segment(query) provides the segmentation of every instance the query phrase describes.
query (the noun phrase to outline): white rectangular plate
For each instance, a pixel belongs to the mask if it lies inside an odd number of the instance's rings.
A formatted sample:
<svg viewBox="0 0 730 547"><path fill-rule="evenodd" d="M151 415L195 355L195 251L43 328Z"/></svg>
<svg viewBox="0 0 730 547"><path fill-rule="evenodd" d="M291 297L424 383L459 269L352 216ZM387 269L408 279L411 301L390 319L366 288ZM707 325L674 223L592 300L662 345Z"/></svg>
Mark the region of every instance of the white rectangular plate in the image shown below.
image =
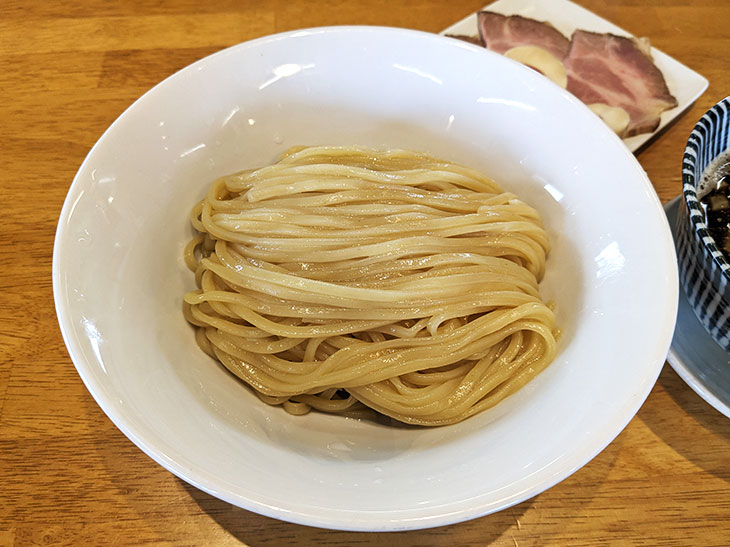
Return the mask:
<svg viewBox="0 0 730 547"><path fill-rule="evenodd" d="M568 38L577 29L627 36L631 34L580 6L568 0L498 0L482 9L509 15L519 15L550 23ZM663 113L660 124L656 131L623 139L627 146L633 153L646 145L676 118L684 112L708 87L708 79L653 47L651 51L657 67L662 71L669 89L678 101L678 106ZM473 36L478 36L477 15L473 13L440 33L443 34L455 34Z"/></svg>

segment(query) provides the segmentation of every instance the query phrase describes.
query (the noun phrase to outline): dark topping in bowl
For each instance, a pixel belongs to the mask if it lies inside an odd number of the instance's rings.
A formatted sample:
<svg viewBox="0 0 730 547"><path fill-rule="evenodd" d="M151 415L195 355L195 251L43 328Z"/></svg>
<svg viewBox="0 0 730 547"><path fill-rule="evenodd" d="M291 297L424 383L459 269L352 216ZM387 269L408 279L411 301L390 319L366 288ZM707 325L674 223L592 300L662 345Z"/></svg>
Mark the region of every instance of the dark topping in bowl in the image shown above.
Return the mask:
<svg viewBox="0 0 730 547"><path fill-rule="evenodd" d="M716 186L712 189L699 200L702 205L705 212L706 221L710 234L714 239L719 247L724 253L726 257L730 260L730 175L725 175L718 180Z"/></svg>

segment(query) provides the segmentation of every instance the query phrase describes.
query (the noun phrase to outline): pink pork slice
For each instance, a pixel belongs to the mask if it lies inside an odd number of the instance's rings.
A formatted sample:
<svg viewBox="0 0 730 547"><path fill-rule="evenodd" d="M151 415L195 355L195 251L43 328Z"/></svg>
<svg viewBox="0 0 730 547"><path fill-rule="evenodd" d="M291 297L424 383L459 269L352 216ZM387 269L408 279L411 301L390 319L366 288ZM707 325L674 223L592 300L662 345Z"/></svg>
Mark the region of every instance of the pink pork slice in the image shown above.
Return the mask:
<svg viewBox="0 0 730 547"><path fill-rule="evenodd" d="M586 104L601 103L622 108L629 114L630 121L623 137L654 131L659 126L661 113L678 105L677 100L670 94L663 76L649 55L643 51L636 40L620 36L577 30L572 37L569 53L563 61L568 75L567 89Z"/></svg>
<svg viewBox="0 0 730 547"><path fill-rule="evenodd" d="M486 48L501 54L515 47L528 45L540 47L555 55L558 59L562 59L567 55L570 48L570 43L568 39L550 24L516 15L506 16L495 12L481 11L478 15L478 25L480 37Z"/></svg>

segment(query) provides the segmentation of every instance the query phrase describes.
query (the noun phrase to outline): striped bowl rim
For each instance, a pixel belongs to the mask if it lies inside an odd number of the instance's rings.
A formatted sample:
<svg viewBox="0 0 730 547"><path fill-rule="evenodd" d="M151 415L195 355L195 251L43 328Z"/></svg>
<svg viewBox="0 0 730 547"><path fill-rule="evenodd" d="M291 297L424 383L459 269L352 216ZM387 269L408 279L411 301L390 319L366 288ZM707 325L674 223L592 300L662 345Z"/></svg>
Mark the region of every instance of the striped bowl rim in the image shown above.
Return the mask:
<svg viewBox="0 0 730 547"><path fill-rule="evenodd" d="M705 215L697 197L695 172L697 161L704 161L703 170L709 165L714 158L730 148L730 95L709 109L696 124L688 139L683 158L682 176L683 194L693 228L702 240L726 279L730 280L730 263L715 240L710 234L705 221ZM722 121L721 127L716 128L718 121ZM710 133L711 139L706 140Z"/></svg>

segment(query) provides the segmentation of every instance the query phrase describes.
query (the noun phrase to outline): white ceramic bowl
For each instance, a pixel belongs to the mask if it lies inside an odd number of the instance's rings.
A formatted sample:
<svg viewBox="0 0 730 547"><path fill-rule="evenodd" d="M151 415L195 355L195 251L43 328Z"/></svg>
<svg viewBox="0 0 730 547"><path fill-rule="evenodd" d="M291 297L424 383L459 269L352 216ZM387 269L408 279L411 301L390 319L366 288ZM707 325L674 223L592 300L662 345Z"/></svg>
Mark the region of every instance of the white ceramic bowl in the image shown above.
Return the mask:
<svg viewBox="0 0 730 547"><path fill-rule="evenodd" d="M639 164L619 140L579 102L537 74L505 58L455 40L409 30L363 27L339 27L292 32L239 45L197 62L153 88L119 118L93 148L77 174L61 214L54 251L53 280L59 322L72 359L89 390L113 422L150 457L186 481L233 504L280 519L317 526L358 530L401 530L449 524L493 512L532 497L576 471L605 447L632 418L653 386L669 347L677 306L677 269L671 237L661 205ZM298 418L266 405L197 348L192 331L181 315L181 295L195 285L181 258L183 246L191 234L187 212L216 176L269 163L293 144L347 144L418 149L484 170L539 209L554 243L542 294L555 301L562 333L557 360L531 384L495 408L457 425L435 429L397 428L315 413Z"/></svg>

